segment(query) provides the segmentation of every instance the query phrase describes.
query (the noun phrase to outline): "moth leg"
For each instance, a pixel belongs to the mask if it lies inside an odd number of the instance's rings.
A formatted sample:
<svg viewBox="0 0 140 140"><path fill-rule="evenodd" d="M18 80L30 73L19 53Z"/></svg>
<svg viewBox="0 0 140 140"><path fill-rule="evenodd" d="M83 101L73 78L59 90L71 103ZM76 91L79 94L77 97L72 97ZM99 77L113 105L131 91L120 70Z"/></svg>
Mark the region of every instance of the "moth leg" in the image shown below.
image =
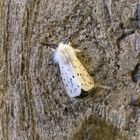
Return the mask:
<svg viewBox="0 0 140 140"><path fill-rule="evenodd" d="M81 53L83 51L79 49L75 49L76 54L77 53Z"/></svg>
<svg viewBox="0 0 140 140"><path fill-rule="evenodd" d="M48 61L48 65L54 65L55 62L53 61L49 62Z"/></svg>

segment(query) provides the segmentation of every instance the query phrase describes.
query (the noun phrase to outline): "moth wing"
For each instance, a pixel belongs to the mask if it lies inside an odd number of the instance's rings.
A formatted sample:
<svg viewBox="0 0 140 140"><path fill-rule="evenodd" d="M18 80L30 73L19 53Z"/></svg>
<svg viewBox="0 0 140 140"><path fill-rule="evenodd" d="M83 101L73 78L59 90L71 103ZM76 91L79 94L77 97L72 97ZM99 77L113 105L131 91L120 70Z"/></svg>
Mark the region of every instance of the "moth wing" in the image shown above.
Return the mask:
<svg viewBox="0 0 140 140"><path fill-rule="evenodd" d="M79 83L80 83L81 89L85 90L83 91L88 91L94 88L95 86L94 80L92 78L87 71L83 65L77 57L76 55L73 55L71 62L72 67L75 75L74 75Z"/></svg>
<svg viewBox="0 0 140 140"><path fill-rule="evenodd" d="M61 73L62 80L64 84L64 86L68 95L71 97L76 97L80 95L81 93L81 89L79 81L77 81L77 79L75 77L75 71L74 73L73 69L69 63L63 64L65 63L59 63L59 65Z"/></svg>

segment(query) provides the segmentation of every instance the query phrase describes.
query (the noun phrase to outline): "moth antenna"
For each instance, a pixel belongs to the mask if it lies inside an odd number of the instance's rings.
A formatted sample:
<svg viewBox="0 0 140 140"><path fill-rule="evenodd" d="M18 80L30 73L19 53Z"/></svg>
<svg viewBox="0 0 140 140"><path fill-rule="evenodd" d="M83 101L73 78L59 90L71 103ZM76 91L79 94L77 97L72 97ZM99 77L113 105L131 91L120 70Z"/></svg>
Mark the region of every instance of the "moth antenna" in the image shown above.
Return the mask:
<svg viewBox="0 0 140 140"><path fill-rule="evenodd" d="M56 50L56 48L59 46L55 44L50 44L42 42L40 44L47 46Z"/></svg>
<svg viewBox="0 0 140 140"><path fill-rule="evenodd" d="M79 30L75 32L68 37L64 42L64 44L69 44L70 41L72 37L75 37L79 32ZM70 43L70 45L71 45L71 44Z"/></svg>
<svg viewBox="0 0 140 140"><path fill-rule="evenodd" d="M69 44L70 40L72 36L71 34L64 42L64 44Z"/></svg>

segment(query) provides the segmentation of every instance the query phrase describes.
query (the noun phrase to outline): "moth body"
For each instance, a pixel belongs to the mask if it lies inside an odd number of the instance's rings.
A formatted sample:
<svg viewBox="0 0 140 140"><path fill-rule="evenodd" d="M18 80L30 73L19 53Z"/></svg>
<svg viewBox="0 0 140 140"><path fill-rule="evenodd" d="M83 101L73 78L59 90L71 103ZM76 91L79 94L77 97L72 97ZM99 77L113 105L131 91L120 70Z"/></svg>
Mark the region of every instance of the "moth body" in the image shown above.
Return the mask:
<svg viewBox="0 0 140 140"><path fill-rule="evenodd" d="M75 97L80 96L82 90L87 91L88 91L94 88L95 86L94 82L91 76L90 76L85 68L78 58L77 56L77 52L79 52L79 50L73 48L70 43L68 44L66 44L60 43L54 54L54 61L59 64L59 66L61 73L62 80L64 84L67 94L71 97Z"/></svg>

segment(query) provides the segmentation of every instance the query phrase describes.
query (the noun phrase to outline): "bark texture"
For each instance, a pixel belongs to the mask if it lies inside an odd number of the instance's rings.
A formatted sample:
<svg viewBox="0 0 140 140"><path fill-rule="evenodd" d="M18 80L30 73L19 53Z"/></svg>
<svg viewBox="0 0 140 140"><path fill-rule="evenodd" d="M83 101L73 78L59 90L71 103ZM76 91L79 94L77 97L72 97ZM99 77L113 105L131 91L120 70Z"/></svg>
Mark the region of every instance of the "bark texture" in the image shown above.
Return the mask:
<svg viewBox="0 0 140 140"><path fill-rule="evenodd" d="M0 139L5 140L92 140L140 140L140 87L139 80L133 81L133 74L136 67L140 62L139 52L140 53L140 0L1 0L0 3ZM71 42L76 48L83 49L82 53L79 57L89 72L93 77L97 84L107 85L111 87L111 90L99 89L83 98L77 99L69 98L62 84L59 69L57 65L51 64L52 60L52 49L41 44L41 42L46 42L50 44L57 44L76 32L71 38Z"/></svg>

